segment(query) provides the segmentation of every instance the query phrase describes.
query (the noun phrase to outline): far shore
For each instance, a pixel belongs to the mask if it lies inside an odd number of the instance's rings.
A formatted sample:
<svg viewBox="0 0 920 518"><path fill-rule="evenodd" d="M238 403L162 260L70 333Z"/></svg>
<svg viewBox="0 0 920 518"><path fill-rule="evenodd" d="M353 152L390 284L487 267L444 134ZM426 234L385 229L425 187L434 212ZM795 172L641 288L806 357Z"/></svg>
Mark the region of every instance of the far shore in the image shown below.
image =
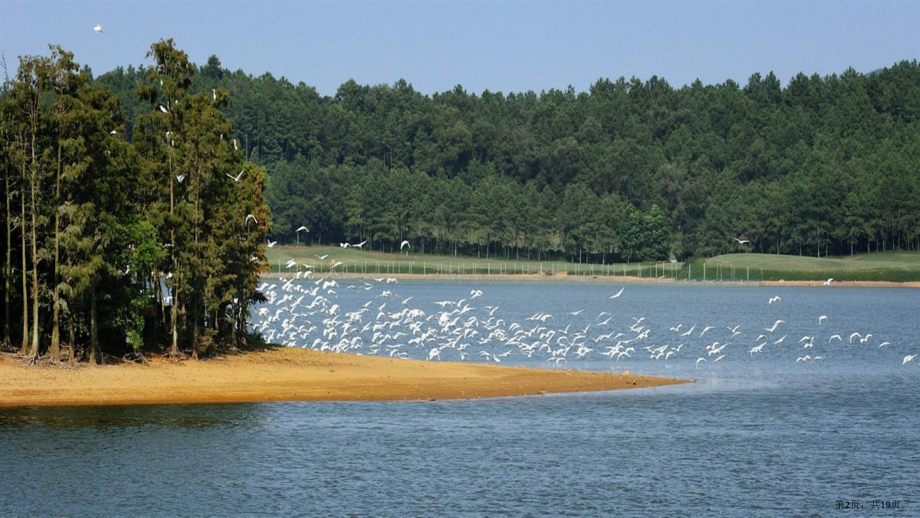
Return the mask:
<svg viewBox="0 0 920 518"><path fill-rule="evenodd" d="M25 360L8 353L0 354L0 408L62 406L234 403L281 401L378 401L468 399L534 395L555 393L603 391L681 384L688 380L606 372L497 366L479 363L433 362L330 353L294 348L278 348L196 361L175 361L155 357L146 365L130 363L104 366L28 365Z"/></svg>
<svg viewBox="0 0 920 518"><path fill-rule="evenodd" d="M602 283L611 284L652 284L718 286L761 286L765 287L784 286L809 287L877 287L920 288L920 282L914 281L897 282L891 281L833 281L830 286L825 286L823 280L720 281L683 280L664 277L648 277L592 275L540 274L489 275L479 274L420 274L392 273L370 274L337 272L333 273L323 272L315 275L326 278L356 279L369 280L383 278L394 278L400 280L423 280L427 281L444 280L477 280L572 282ZM296 279L296 272L267 272L261 275L266 279Z"/></svg>

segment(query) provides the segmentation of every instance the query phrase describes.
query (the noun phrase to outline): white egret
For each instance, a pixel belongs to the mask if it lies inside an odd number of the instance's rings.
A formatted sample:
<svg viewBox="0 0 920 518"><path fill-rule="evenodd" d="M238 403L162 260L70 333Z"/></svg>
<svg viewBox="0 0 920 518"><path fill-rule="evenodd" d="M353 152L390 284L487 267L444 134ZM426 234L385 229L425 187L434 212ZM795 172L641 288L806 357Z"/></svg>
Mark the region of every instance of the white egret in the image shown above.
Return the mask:
<svg viewBox="0 0 920 518"><path fill-rule="evenodd" d="M96 34L100 34L103 33L103 28L102 24L98 24L98 22L93 28L93 29Z"/></svg>
<svg viewBox="0 0 920 518"><path fill-rule="evenodd" d="M245 172L245 170L241 170L238 175L234 176L229 173L225 173L225 175L229 178L231 178L235 182L239 182L239 181Z"/></svg>
<svg viewBox="0 0 920 518"><path fill-rule="evenodd" d="M775 331L779 325L780 324L786 322L783 320L778 320L769 328L764 328L765 331L771 332L771 333Z"/></svg>
<svg viewBox="0 0 920 518"><path fill-rule="evenodd" d="M620 297L624 291L625 290L625 286L624 286L615 294L609 297L611 299L615 299Z"/></svg>

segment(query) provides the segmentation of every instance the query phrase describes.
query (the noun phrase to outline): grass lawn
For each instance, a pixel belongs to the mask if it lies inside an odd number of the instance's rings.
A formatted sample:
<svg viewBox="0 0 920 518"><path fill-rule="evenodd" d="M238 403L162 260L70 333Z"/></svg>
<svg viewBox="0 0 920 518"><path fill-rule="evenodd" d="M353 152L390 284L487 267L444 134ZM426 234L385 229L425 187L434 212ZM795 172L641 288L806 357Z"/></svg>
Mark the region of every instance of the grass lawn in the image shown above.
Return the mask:
<svg viewBox="0 0 920 518"><path fill-rule="evenodd" d="M875 253L838 257L813 257L767 254L726 254L703 260L693 261L693 278L702 278L702 266L705 261L708 279L712 279L721 268L722 279L730 278L733 267L735 280L745 280L749 270L751 280L822 280L830 278L838 280L892 281L896 282L911 281L920 281L920 252L879 252Z"/></svg>
<svg viewBox="0 0 920 518"><path fill-rule="evenodd" d="M649 277L665 276L669 277L680 271L681 264L660 263L602 264L579 264L562 261L540 261L523 259L485 258L407 253L399 254L326 246L277 246L267 250L267 256L273 272L293 271L306 265L312 266L314 271L326 272L334 261L345 263L335 271L357 272L372 275L392 273L435 274L439 273L449 275L468 274L489 275L542 274L551 275L564 271L571 275L623 275ZM287 270L286 263L292 259L299 264Z"/></svg>
<svg viewBox="0 0 920 518"><path fill-rule="evenodd" d="M688 263L575 264L563 261L507 260L501 257L488 259L463 256L450 256L408 253L397 254L331 246L276 246L266 252L273 272L290 272L304 269L307 264L316 272L327 272L334 262L342 262L335 271L371 275L397 274L490 275L538 274L551 275L565 272L569 275L672 277L678 280L766 281L787 280L823 280L830 278L840 281L889 281L893 282L920 281L920 252L884 252L841 257L813 257L767 254L727 254L705 259L695 259ZM289 269L286 265L292 258L297 264Z"/></svg>

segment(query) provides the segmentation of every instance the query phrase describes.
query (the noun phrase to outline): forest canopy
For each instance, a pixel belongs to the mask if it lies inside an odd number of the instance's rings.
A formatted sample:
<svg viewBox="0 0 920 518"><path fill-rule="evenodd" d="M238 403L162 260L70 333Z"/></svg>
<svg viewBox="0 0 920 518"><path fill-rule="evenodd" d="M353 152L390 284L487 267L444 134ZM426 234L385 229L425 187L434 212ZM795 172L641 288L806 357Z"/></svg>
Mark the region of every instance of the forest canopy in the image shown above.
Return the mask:
<svg viewBox="0 0 920 518"><path fill-rule="evenodd" d="M191 91L225 90L231 94L224 112L234 120L234 130L247 158L268 169L267 198L273 216L272 238L291 243L302 224L311 230L300 238L323 243L367 240L373 249L394 250L405 238L418 251L480 255L547 255L599 262L696 257L742 251L820 256L889 249L917 249L920 241L920 65L908 60L866 75L850 69L831 76L797 74L783 86L775 74L753 74L743 86L731 81L706 86L699 81L676 89L661 78L599 80L585 92L553 90L538 93L466 92L462 87L428 96L415 91L407 81L373 87L346 81L331 98L305 84L225 69L214 56L192 78ZM129 122L144 106L131 94L144 79L142 69L130 67L103 74L98 80L118 94ZM750 242L739 246L734 237Z"/></svg>

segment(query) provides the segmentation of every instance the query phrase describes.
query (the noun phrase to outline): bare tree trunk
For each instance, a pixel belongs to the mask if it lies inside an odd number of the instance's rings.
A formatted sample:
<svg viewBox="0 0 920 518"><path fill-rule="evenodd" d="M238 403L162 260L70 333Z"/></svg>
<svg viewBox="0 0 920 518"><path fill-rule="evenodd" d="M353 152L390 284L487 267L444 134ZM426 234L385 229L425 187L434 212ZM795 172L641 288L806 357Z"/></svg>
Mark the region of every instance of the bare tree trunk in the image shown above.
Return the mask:
<svg viewBox="0 0 920 518"><path fill-rule="evenodd" d="M179 281L177 273L173 276L176 280L173 296L172 305L170 313L172 336L171 342L170 355L174 356L178 356L179 353L178 348L178 317L180 293L178 286Z"/></svg>
<svg viewBox="0 0 920 518"><path fill-rule="evenodd" d="M174 277L173 302L171 310L171 322L172 336L170 352L170 356L178 356L178 317L177 313L179 305L179 296L180 298L178 262L176 255L175 242L175 231L171 229L170 233L171 253L173 257L173 271ZM169 167L170 197L170 215L174 214L175 205L174 201L175 197L172 164L172 153L169 151Z"/></svg>
<svg viewBox="0 0 920 518"><path fill-rule="evenodd" d="M58 144L57 171L55 193L55 213L53 278L51 283L52 289L52 334L50 348L51 361L55 363L60 362L60 297L58 288L59 270L60 216L58 210L60 206L61 174L61 161L62 147L59 139Z"/></svg>
<svg viewBox="0 0 920 518"><path fill-rule="evenodd" d="M25 181L25 174L23 170L23 175L22 184L20 189L21 205L21 220L20 224L21 234L21 251L22 267L21 271L22 285L22 327L22 340L20 350L21 355L27 354L29 345L29 304L27 284L27 249L26 242Z"/></svg>
<svg viewBox="0 0 920 518"><path fill-rule="evenodd" d="M39 351L39 292L38 267L39 260L37 242L37 203L35 194L37 187L37 172L33 170L32 173L31 198L31 237L32 259L32 289L33 303L32 320L33 324L32 335L32 342L30 355L34 357L38 357Z"/></svg>
<svg viewBox="0 0 920 518"><path fill-rule="evenodd" d="M72 366L76 364L75 335L75 325L74 316L72 311L70 310L68 320L69 334L70 362Z"/></svg>
<svg viewBox="0 0 920 518"><path fill-rule="evenodd" d="M91 286L90 291L90 347L88 363L92 365L97 365L98 343L98 333L97 310L95 286Z"/></svg>
<svg viewBox="0 0 920 518"><path fill-rule="evenodd" d="M12 228L10 206L10 192L9 169L6 169L5 184L6 232L6 247L4 281L5 285L4 296L4 322L3 343L7 345L11 344L10 331L10 306L11 302L10 297L11 286L12 266L11 248L12 248L11 234Z"/></svg>
<svg viewBox="0 0 920 518"><path fill-rule="evenodd" d="M191 332L191 336L192 358L196 361L198 358L199 324L199 311L200 301L192 299L192 312L191 323L192 327Z"/></svg>

